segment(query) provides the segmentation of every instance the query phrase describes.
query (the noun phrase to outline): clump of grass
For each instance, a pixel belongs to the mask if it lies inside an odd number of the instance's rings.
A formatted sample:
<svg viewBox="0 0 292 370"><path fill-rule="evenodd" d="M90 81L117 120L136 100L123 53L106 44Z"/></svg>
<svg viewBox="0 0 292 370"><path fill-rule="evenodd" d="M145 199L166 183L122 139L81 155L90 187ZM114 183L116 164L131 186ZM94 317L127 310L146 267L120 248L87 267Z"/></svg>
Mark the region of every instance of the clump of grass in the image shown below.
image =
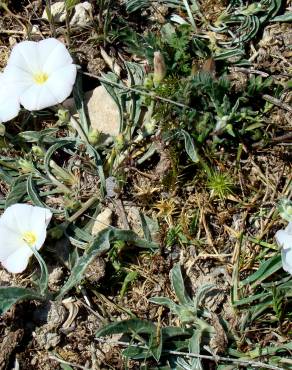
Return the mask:
<svg viewBox="0 0 292 370"><path fill-rule="evenodd" d="M215 171L212 171L208 176L207 183L207 187L210 191L212 197L218 197L222 200L224 200L227 196L232 194L233 192L234 184L229 174Z"/></svg>

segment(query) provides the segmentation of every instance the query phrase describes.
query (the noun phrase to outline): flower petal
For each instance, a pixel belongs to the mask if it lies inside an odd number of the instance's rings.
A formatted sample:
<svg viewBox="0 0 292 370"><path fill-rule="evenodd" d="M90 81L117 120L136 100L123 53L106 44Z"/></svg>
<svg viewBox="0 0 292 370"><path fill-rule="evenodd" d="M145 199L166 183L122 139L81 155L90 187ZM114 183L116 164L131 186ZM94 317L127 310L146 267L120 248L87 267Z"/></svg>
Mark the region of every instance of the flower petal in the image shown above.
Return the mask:
<svg viewBox="0 0 292 370"><path fill-rule="evenodd" d="M29 259L33 254L32 250L27 246L23 246L25 247L20 248L9 256L8 258L2 261L1 261L3 266L10 272L13 273L20 273L24 271L28 265Z"/></svg>
<svg viewBox="0 0 292 370"><path fill-rule="evenodd" d="M52 93L50 89L48 89L47 84L40 85L34 84L27 88L29 89L24 90L20 96L20 102L26 109L31 111L44 109L45 108L50 107L58 103L57 99L56 98Z"/></svg>
<svg viewBox="0 0 292 370"><path fill-rule="evenodd" d="M25 212L25 208L23 204L15 204L13 205L8 207L3 214L0 219L0 226L2 226L9 230L11 230L11 232L18 233L18 235L21 235L22 231L23 231L20 225L25 225L27 222L27 212ZM5 234L3 235L1 230L1 241L5 236ZM18 221L20 218L22 221L18 223Z"/></svg>
<svg viewBox="0 0 292 370"><path fill-rule="evenodd" d="M277 244L283 248L283 249L287 249L292 248L292 234L289 233L284 230L280 230L276 232L275 237Z"/></svg>
<svg viewBox="0 0 292 370"><path fill-rule="evenodd" d="M42 71L47 73L49 75L54 72L61 68L65 67L67 65L71 65L73 61L69 53L64 44L56 39L52 38L48 38L39 42L38 44L39 60L42 67Z"/></svg>
<svg viewBox="0 0 292 370"><path fill-rule="evenodd" d="M27 266L29 258L33 253L30 247L24 239L25 233L32 234L36 239L34 247L38 250L40 249L44 242L46 237L46 229L52 216L51 211L42 207L38 207L26 204L14 204L6 209L0 220L0 261L7 270L14 273L22 272Z"/></svg>
<svg viewBox="0 0 292 370"><path fill-rule="evenodd" d="M33 209L31 215L31 221L30 221L33 226L33 231L36 233L37 237L37 241L35 245L35 247L38 251L42 246L46 238L46 229L51 219L52 215L51 211L45 208L39 207L33 207Z"/></svg>
<svg viewBox="0 0 292 370"><path fill-rule="evenodd" d="M0 219L0 225L2 225L18 234L21 239L22 232L29 231L32 226L31 223L31 214L33 207L32 205L24 204L15 204L8 207L3 214ZM5 237L5 233L3 236L1 233L1 239Z"/></svg>
<svg viewBox="0 0 292 370"><path fill-rule="evenodd" d="M11 65L7 65L4 71L4 75L7 82L8 82L12 85L14 93L19 94L24 90L30 87L34 83L32 74L26 71L25 71L17 66Z"/></svg>
<svg viewBox="0 0 292 370"><path fill-rule="evenodd" d="M17 93L13 90L12 85L6 81L3 74L0 74L0 122L5 122L10 120L14 118L18 115L20 109L20 105L19 100Z"/></svg>
<svg viewBox="0 0 292 370"><path fill-rule="evenodd" d="M33 41L24 41L17 44L13 47L12 51L8 60L7 66L13 66L17 67L25 72L33 74L38 71L40 71L40 66L41 68L39 57L38 47L38 43Z"/></svg>
<svg viewBox="0 0 292 370"><path fill-rule="evenodd" d="M4 224L0 224L0 236L1 234L0 243L0 261L7 259L9 255L13 254L20 246L25 246L25 244L21 239L21 234L13 229L13 226L9 227Z"/></svg>
<svg viewBox="0 0 292 370"><path fill-rule="evenodd" d="M282 249L282 261L283 269L291 274L292 274L292 248L288 249Z"/></svg>
<svg viewBox="0 0 292 370"><path fill-rule="evenodd" d="M72 64L58 70L51 75L48 80L46 85L51 92L56 98L56 103L61 103L71 94L73 87L76 78L77 70L75 65Z"/></svg>
<svg viewBox="0 0 292 370"><path fill-rule="evenodd" d="M292 222L289 222L286 228L285 229L285 230L287 233L292 235Z"/></svg>

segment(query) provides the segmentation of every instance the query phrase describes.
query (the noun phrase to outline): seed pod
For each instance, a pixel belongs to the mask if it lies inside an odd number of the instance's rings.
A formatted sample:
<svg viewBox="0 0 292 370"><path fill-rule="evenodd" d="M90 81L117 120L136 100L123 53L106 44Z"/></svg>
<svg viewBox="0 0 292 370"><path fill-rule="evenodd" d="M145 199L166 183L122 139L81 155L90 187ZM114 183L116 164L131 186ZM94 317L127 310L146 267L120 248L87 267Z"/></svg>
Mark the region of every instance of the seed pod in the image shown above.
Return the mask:
<svg viewBox="0 0 292 370"><path fill-rule="evenodd" d="M164 58L161 52L160 51L156 51L155 53L154 51L154 78L153 76L154 85L159 85L166 75L166 67Z"/></svg>

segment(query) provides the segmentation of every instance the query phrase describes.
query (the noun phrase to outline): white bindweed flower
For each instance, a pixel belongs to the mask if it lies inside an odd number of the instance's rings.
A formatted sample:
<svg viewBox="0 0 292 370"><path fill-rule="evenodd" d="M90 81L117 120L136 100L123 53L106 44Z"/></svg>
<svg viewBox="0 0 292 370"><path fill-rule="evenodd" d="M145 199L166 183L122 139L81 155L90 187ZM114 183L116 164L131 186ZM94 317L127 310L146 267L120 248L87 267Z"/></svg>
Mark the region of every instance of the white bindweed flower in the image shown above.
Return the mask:
<svg viewBox="0 0 292 370"><path fill-rule="evenodd" d="M15 94L14 89L12 84L8 82L7 81L3 73L0 73L0 123L8 121L14 118L18 115L20 108L19 100L17 95Z"/></svg>
<svg viewBox="0 0 292 370"><path fill-rule="evenodd" d="M0 219L0 262L10 273L21 273L26 269L29 259L33 254L32 248L39 250L43 244L46 238L46 229L51 219L52 215L51 211L45 208L43 208L26 204L14 204L6 209Z"/></svg>
<svg viewBox="0 0 292 370"><path fill-rule="evenodd" d="M290 222L284 230L280 230L275 234L275 238L279 246L282 247L282 261L283 269L291 274L292 274L292 222Z"/></svg>
<svg viewBox="0 0 292 370"><path fill-rule="evenodd" d="M55 105L64 101L71 93L76 78L77 68L65 46L59 40L52 38L48 38L38 42L30 41L24 41L19 43L14 46L5 69L4 74L7 80L14 85L15 93L19 98L20 103L29 111L40 110Z"/></svg>

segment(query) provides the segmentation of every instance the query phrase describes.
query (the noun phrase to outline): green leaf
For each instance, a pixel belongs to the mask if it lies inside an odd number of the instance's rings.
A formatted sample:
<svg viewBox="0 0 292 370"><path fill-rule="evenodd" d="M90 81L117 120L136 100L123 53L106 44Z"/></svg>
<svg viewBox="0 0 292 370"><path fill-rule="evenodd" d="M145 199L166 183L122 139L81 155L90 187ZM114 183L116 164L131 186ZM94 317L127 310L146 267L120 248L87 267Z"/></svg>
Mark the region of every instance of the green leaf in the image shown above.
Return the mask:
<svg viewBox="0 0 292 370"><path fill-rule="evenodd" d="M153 238L154 235L158 232L159 228L159 226L157 220L154 220L140 212L139 214L143 231L144 236L147 241L152 242Z"/></svg>
<svg viewBox="0 0 292 370"><path fill-rule="evenodd" d="M123 333L127 333L132 334L133 338L134 339L141 334L146 334L149 336L147 341L145 338L145 344L148 348L148 352L159 362L162 350L162 342L161 331L151 322L145 321L137 319L124 320L126 321L115 322L107 325L99 330L96 334L97 337L115 334ZM124 354L127 354L141 359L140 354L144 352L142 351L134 349L137 347L133 347L127 351L124 351Z"/></svg>
<svg viewBox="0 0 292 370"><path fill-rule="evenodd" d="M248 297L244 298L241 299L234 302L233 303L233 304L235 307L248 304L254 302L254 301L264 299L272 295L269 293L259 293L261 294L252 295Z"/></svg>
<svg viewBox="0 0 292 370"><path fill-rule="evenodd" d="M170 277L173 289L174 289L175 293L180 304L192 304L193 303L186 291L183 278L181 272L181 268L179 263L177 263L172 269L170 273Z"/></svg>
<svg viewBox="0 0 292 370"><path fill-rule="evenodd" d="M193 331L191 328L172 327L164 327L160 330L162 331L162 335L163 341L174 337L185 336L186 336L190 337Z"/></svg>
<svg viewBox="0 0 292 370"><path fill-rule="evenodd" d="M122 82L120 82L118 78L114 73L110 72L109 71L106 75L102 73L102 79L100 79L101 84L103 85L116 104L118 108L120 115L120 124L119 131L120 133L123 129L124 124L123 113L123 107L122 100L120 92L122 90L117 87L115 87L110 83L112 82L116 83L120 83L121 87L125 87Z"/></svg>
<svg viewBox="0 0 292 370"><path fill-rule="evenodd" d="M59 298L63 296L71 289L75 286L83 279L84 273L88 266L93 260L96 257L107 251L110 247L110 239L112 236L113 230L112 228L108 228L101 231L89 246L87 250L82 257L78 259L76 264L73 268L70 276L59 292L58 297Z"/></svg>
<svg viewBox="0 0 292 370"><path fill-rule="evenodd" d="M199 157L197 151L197 150L195 147L194 141L189 134L189 133L184 130L180 130L185 142L185 147L186 151L190 158L193 162L198 163L199 161Z"/></svg>
<svg viewBox="0 0 292 370"><path fill-rule="evenodd" d="M242 287L247 284L252 284L252 288L258 285L264 280L280 269L282 266L281 255L276 255L268 260L261 264L258 270L253 274L247 278L240 282L239 286Z"/></svg>
<svg viewBox="0 0 292 370"><path fill-rule="evenodd" d="M166 306L168 308L173 312L176 312L177 308L178 305L175 303L170 299L166 297L153 297L149 299L149 302L154 303L160 305Z"/></svg>
<svg viewBox="0 0 292 370"><path fill-rule="evenodd" d="M113 229L113 233L114 237L115 240L119 240L127 242L130 242L136 246L140 247L141 248L149 249L153 251L157 250L159 246L158 245L157 243L148 241L149 240L142 239L134 232L131 230L127 230Z"/></svg>
<svg viewBox="0 0 292 370"><path fill-rule="evenodd" d="M9 206L19 202L23 199L27 192L26 179L26 175L22 175L17 178L13 184L9 193L6 199L5 206L5 208L9 207Z"/></svg>
<svg viewBox="0 0 292 370"><path fill-rule="evenodd" d="M65 140L65 139L56 143L49 148L46 153L44 160L44 165L46 172L47 175L53 183L55 185L61 189L66 193L70 193L70 189L66 187L66 186L56 179L54 175L52 174L50 166L50 162L53 154L59 149L67 145L74 144L75 144L76 140Z"/></svg>
<svg viewBox="0 0 292 370"><path fill-rule="evenodd" d="M16 287L0 287L0 315L1 315L7 311L11 306L21 300L28 300L33 299L40 300L44 298L41 295L34 291L26 288Z"/></svg>
<svg viewBox="0 0 292 370"><path fill-rule="evenodd" d="M40 143L42 142L47 143L51 143L51 144L55 142L55 135L58 131L58 128L49 128L38 131L27 131L21 132L17 135L27 142L31 142L31 143L35 142Z"/></svg>
<svg viewBox="0 0 292 370"><path fill-rule="evenodd" d="M77 75L75 86L74 84L73 95L75 104L79 117L81 125L82 130L85 137L88 137L89 128L85 111L84 100L84 96L82 86L82 76L79 72Z"/></svg>
<svg viewBox="0 0 292 370"><path fill-rule="evenodd" d="M146 359L150 357L152 357L152 355L149 350L148 348L133 346L129 345L127 348L122 351L122 355L127 358L132 358L130 359L137 360Z"/></svg>
<svg viewBox="0 0 292 370"><path fill-rule="evenodd" d="M217 287L213 284L205 284L201 286L197 289L196 295L193 299L194 308L194 312L198 313L197 312L197 310L198 310L202 300L206 294L208 292L215 287Z"/></svg>
<svg viewBox="0 0 292 370"><path fill-rule="evenodd" d="M119 321L112 323L109 324L98 330L96 334L96 337L106 336L115 334L124 333L146 334L150 335L155 333L157 329L155 325L151 322L150 321L146 321L134 318L134 319Z"/></svg>
<svg viewBox="0 0 292 370"><path fill-rule="evenodd" d="M64 211L62 210L55 209L51 207L49 207L45 204L42 201L38 193L35 185L33 180L33 176L31 174L27 179L27 193L34 205L45 208L48 208L52 213L57 214L64 214Z"/></svg>
<svg viewBox="0 0 292 370"><path fill-rule="evenodd" d="M41 274L39 279L38 280L38 284L40 292L40 293L42 296L46 295L48 287L48 280L49 276L47 267L44 260L35 248L31 248L33 252L39 263L41 270Z"/></svg>
<svg viewBox="0 0 292 370"><path fill-rule="evenodd" d="M89 144L86 145L88 146L86 146L88 154L93 157L94 161L95 166L96 165L100 181L100 186L101 196L103 197L105 193L106 186L106 182L101 158L99 154L95 148Z"/></svg>
<svg viewBox="0 0 292 370"><path fill-rule="evenodd" d="M128 13L132 13L133 12L139 10L148 6L151 5L151 0L126 0L126 10Z"/></svg>
<svg viewBox="0 0 292 370"><path fill-rule="evenodd" d="M123 284L120 293L120 297L122 298L126 292L126 291L131 283L136 280L136 279L138 275L137 271L132 271L128 272L123 282Z"/></svg>
<svg viewBox="0 0 292 370"><path fill-rule="evenodd" d="M70 277L61 289L57 297L62 297L65 293L78 284L83 278L84 273L88 266L93 260L96 257L108 251L110 247L110 243L116 240L120 240L133 243L135 245L142 248L155 249L158 247L155 243L144 240L138 237L133 231L127 230L122 230L116 229L112 227L108 227L100 232L89 244L89 245L83 256L78 259L77 264L73 268Z"/></svg>

